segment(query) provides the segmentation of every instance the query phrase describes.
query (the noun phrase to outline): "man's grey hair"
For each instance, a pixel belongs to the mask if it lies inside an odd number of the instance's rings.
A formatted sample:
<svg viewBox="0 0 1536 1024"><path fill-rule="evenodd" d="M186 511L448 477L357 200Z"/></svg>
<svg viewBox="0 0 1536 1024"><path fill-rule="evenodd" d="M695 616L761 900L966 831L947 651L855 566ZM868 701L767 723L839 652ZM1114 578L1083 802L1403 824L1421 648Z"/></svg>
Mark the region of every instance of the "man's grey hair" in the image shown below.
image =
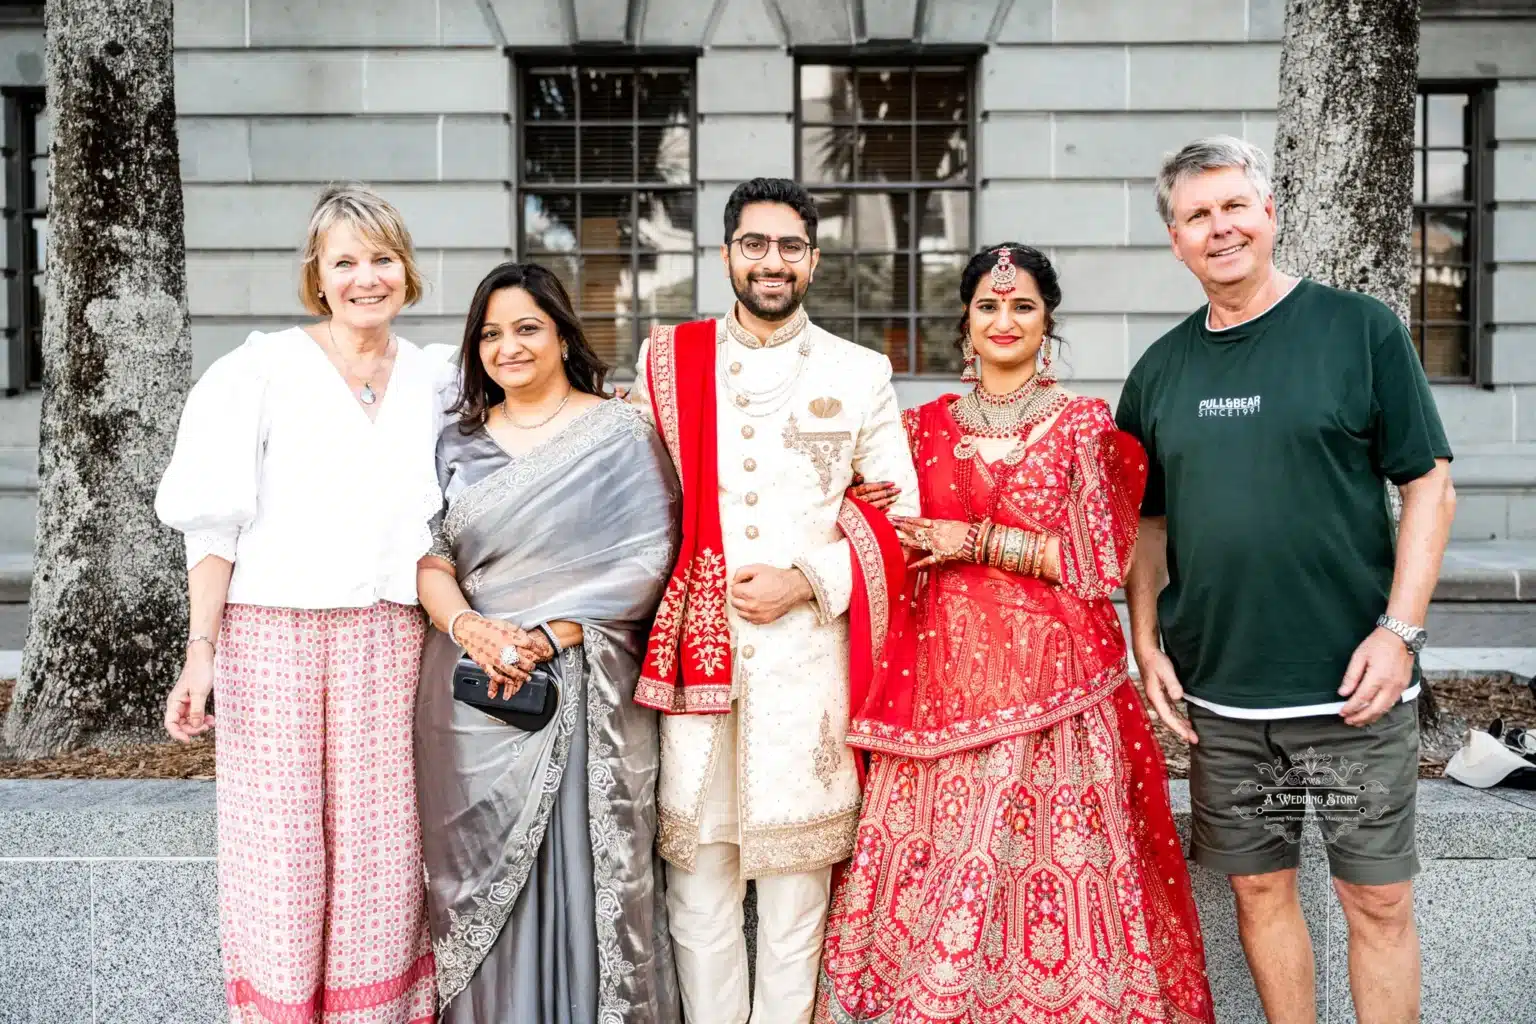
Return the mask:
<svg viewBox="0 0 1536 1024"><path fill-rule="evenodd" d="M1240 168L1256 189L1261 201L1273 196L1270 160L1263 150L1246 141L1227 135L1218 135L1199 139L1189 143L1176 153L1165 158L1160 169L1156 185L1156 200L1158 211L1165 224L1171 226L1174 222L1171 195L1177 184L1189 177L1202 172L1230 168Z"/></svg>

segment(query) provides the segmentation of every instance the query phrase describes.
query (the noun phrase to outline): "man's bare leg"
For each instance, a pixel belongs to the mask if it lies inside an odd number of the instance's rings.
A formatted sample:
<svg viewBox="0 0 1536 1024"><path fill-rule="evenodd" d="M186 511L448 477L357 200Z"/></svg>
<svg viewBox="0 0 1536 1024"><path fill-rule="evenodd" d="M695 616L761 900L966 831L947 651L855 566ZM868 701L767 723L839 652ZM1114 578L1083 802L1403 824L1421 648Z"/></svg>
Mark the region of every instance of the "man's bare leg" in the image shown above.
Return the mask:
<svg viewBox="0 0 1536 1024"><path fill-rule="evenodd" d="M1359 1024L1416 1024L1420 1020L1421 974L1420 947L1414 919L1412 881L1380 885L1360 885L1334 880L1348 927L1348 956L1351 991Z"/></svg>
<svg viewBox="0 0 1536 1024"><path fill-rule="evenodd" d="M1313 949L1299 899L1296 868L1262 874L1228 876L1236 899L1239 936L1269 1024L1316 1024L1316 1015Z"/></svg>

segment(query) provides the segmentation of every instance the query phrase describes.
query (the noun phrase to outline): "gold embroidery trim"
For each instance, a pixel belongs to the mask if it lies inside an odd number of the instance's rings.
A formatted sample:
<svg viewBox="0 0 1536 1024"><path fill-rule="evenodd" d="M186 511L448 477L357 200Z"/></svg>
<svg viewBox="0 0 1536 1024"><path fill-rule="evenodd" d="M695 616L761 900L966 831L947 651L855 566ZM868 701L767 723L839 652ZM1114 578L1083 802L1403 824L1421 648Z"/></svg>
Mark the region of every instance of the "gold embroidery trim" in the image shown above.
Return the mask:
<svg viewBox="0 0 1536 1024"><path fill-rule="evenodd" d="M655 406L654 413L674 465L681 469L675 363L675 327L666 325L659 325L651 329L648 352L649 359L648 380Z"/></svg>
<svg viewBox="0 0 1536 1024"><path fill-rule="evenodd" d="M859 806L850 808L816 820L755 828L742 827L741 868L743 877L752 878L812 871L844 860L853 853L859 820Z"/></svg>
<svg viewBox="0 0 1536 1024"><path fill-rule="evenodd" d="M787 323L775 330L765 342L760 340L748 330L740 324L735 315L734 306L725 319L726 329L731 338L749 349L773 348L788 342L797 336L808 326L809 318L803 307L797 310Z"/></svg>
<svg viewBox="0 0 1536 1024"><path fill-rule="evenodd" d="M891 595L887 591L883 558L876 538L856 506L846 499L839 510L838 524L847 538L864 575L866 593L869 604L872 650L875 661L878 661L886 642L889 625Z"/></svg>
<svg viewBox="0 0 1536 1024"><path fill-rule="evenodd" d="M795 417L792 413L782 432L784 447L788 450L801 452L810 458L816 470L824 496L830 493L833 465L840 459L844 445L849 444L853 438L849 431L815 432L802 432Z"/></svg>
<svg viewBox="0 0 1536 1024"><path fill-rule="evenodd" d="M812 606L816 616L818 625L824 625L833 620L828 592L824 580L816 570L806 560L796 560L791 563L792 567L799 570L805 577L813 591Z"/></svg>

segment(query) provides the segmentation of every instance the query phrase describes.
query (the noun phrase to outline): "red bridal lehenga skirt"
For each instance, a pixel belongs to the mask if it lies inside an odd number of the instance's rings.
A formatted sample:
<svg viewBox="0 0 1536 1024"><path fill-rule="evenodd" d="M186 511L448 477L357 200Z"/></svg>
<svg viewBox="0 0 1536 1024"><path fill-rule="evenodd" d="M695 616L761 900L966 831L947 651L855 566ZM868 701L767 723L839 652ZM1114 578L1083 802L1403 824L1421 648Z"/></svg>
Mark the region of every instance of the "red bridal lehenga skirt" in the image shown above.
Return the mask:
<svg viewBox="0 0 1536 1024"><path fill-rule="evenodd" d="M216 663L218 858L221 940L231 1024L424 1024L434 1019L435 979L425 916L425 895L413 765L414 698L426 625L419 608L381 603L360 609L298 610L233 604L226 609Z"/></svg>
<svg viewBox="0 0 1536 1024"><path fill-rule="evenodd" d="M1214 1021L1200 932L1183 855L1173 824L1162 757L1132 684L1126 683L1093 708L1056 725L977 749L929 760L874 754L854 853L839 882L831 908L815 1019L819 1024L964 1022L968 1024L1184 1024Z"/></svg>

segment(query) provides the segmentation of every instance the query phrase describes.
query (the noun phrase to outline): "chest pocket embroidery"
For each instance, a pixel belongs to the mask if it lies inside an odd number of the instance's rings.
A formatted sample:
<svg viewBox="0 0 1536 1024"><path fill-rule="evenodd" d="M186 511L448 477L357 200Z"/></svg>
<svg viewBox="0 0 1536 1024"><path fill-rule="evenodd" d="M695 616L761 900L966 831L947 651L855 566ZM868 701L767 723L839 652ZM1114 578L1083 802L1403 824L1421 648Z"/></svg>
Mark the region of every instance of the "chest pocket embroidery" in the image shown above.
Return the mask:
<svg viewBox="0 0 1536 1024"><path fill-rule="evenodd" d="M810 459L817 473L824 496L830 493L833 465L840 461L844 447L851 443L852 435L849 431L802 432L795 417L792 413L782 433L785 449L799 452Z"/></svg>

